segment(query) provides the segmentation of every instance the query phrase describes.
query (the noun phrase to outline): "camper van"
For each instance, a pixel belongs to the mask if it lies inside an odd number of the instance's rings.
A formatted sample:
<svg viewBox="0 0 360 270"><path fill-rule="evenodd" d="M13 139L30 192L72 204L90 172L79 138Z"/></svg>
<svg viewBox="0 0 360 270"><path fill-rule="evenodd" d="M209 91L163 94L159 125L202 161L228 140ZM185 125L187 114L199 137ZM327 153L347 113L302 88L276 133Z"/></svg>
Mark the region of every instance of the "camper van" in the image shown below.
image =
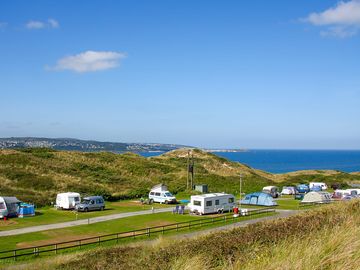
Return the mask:
<svg viewBox="0 0 360 270"><path fill-rule="evenodd" d="M65 210L75 209L76 205L80 203L80 193L68 192L66 193L61 193L57 195L56 202L56 208L59 209L67 209Z"/></svg>
<svg viewBox="0 0 360 270"><path fill-rule="evenodd" d="M159 185L154 186L149 193L149 201L153 202L169 204L170 203L176 203L176 198L168 191L168 187L167 186L163 184L159 184Z"/></svg>
<svg viewBox="0 0 360 270"><path fill-rule="evenodd" d="M18 214L19 204L20 206L21 201L20 201L15 197L0 197L0 217L1 219L7 217L16 217Z"/></svg>
<svg viewBox="0 0 360 270"><path fill-rule="evenodd" d="M224 193L211 193L209 194L195 195L191 196L190 202L188 205L191 213L201 214L199 215L214 213L221 213L232 210L235 204L235 198L233 195Z"/></svg>
<svg viewBox="0 0 360 270"><path fill-rule="evenodd" d="M327 188L327 187L326 183L320 182L310 182L309 185L310 190L313 190L317 188L315 187L320 187L322 191L323 190L326 190Z"/></svg>
<svg viewBox="0 0 360 270"><path fill-rule="evenodd" d="M278 189L276 186L265 186L262 191L262 192L270 194L273 198L278 198L279 194Z"/></svg>

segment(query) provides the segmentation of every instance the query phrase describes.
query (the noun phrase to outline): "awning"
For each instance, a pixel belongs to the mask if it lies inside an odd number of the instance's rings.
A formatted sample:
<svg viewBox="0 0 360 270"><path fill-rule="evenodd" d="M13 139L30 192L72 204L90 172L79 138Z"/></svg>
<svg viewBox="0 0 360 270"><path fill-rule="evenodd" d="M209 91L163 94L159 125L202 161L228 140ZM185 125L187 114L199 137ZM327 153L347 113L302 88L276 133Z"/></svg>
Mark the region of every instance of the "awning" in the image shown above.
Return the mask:
<svg viewBox="0 0 360 270"><path fill-rule="evenodd" d="M22 202L15 197L2 197L4 200L6 204L20 203Z"/></svg>

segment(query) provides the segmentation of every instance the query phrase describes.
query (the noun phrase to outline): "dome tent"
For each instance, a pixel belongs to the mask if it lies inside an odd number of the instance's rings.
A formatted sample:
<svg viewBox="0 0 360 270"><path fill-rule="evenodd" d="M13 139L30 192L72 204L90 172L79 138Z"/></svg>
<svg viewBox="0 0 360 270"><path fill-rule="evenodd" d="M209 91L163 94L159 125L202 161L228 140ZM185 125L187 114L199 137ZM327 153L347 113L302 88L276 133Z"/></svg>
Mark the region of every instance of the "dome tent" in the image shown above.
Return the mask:
<svg viewBox="0 0 360 270"><path fill-rule="evenodd" d="M306 194L305 193L304 199L300 202L303 203L328 203L332 201L330 193L326 192L318 192L312 191Z"/></svg>
<svg viewBox="0 0 360 270"><path fill-rule="evenodd" d="M254 192L256 193L247 194L243 200L241 200L241 204L255 205L266 206L277 206L277 204L273 199L273 197L269 194L261 192Z"/></svg>

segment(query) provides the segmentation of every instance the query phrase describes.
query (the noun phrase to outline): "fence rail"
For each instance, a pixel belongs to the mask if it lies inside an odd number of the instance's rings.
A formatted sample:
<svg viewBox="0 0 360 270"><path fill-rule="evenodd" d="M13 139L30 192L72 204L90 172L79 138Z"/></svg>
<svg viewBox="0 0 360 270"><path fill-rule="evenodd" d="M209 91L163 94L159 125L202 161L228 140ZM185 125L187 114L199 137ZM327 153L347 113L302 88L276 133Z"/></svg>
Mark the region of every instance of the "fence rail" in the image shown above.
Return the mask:
<svg viewBox="0 0 360 270"><path fill-rule="evenodd" d="M11 259L17 260L17 258L28 256L38 256L43 253L51 253L56 254L60 251L72 248L80 248L90 245L99 245L106 242L113 241L117 243L119 240L131 238L136 239L136 237L146 236L149 237L155 234L163 234L169 231L178 231L182 229L190 229L198 226L199 227L220 222L235 221L235 219L241 219L241 216L236 218L231 214L223 215L222 216L205 218L196 220L176 223L165 225L150 227L134 230L92 237L78 239L74 240L43 245L34 246L4 251L0 251L0 260ZM248 211L247 216L265 213L275 212L275 209L271 208L263 208L259 209L255 209Z"/></svg>

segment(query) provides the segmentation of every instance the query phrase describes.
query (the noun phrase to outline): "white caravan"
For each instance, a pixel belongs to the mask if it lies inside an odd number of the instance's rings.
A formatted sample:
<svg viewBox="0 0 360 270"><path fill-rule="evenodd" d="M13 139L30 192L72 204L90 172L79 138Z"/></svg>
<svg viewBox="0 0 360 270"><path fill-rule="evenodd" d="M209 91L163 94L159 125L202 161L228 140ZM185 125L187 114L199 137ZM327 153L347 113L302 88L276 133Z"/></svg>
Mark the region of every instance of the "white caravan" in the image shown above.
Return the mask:
<svg viewBox="0 0 360 270"><path fill-rule="evenodd" d="M71 209L75 209L76 205L80 203L80 193L68 192L66 193L61 193L57 195L56 202L56 208L59 209L64 209L68 210Z"/></svg>
<svg viewBox="0 0 360 270"><path fill-rule="evenodd" d="M235 205L235 198L233 195L224 193L208 193L210 194L195 195L191 196L190 202L188 205L190 212L202 215L204 214L217 213L222 213L227 211L231 211Z"/></svg>
<svg viewBox="0 0 360 270"><path fill-rule="evenodd" d="M149 193L149 201L160 203L164 203L167 204L172 203L176 203L176 197L171 194L168 190L167 186L163 184L158 184L153 187Z"/></svg>
<svg viewBox="0 0 360 270"><path fill-rule="evenodd" d="M309 184L309 188L311 189L317 186L321 187L322 190L326 190L328 188L326 184L327 183L319 182L310 182Z"/></svg>

